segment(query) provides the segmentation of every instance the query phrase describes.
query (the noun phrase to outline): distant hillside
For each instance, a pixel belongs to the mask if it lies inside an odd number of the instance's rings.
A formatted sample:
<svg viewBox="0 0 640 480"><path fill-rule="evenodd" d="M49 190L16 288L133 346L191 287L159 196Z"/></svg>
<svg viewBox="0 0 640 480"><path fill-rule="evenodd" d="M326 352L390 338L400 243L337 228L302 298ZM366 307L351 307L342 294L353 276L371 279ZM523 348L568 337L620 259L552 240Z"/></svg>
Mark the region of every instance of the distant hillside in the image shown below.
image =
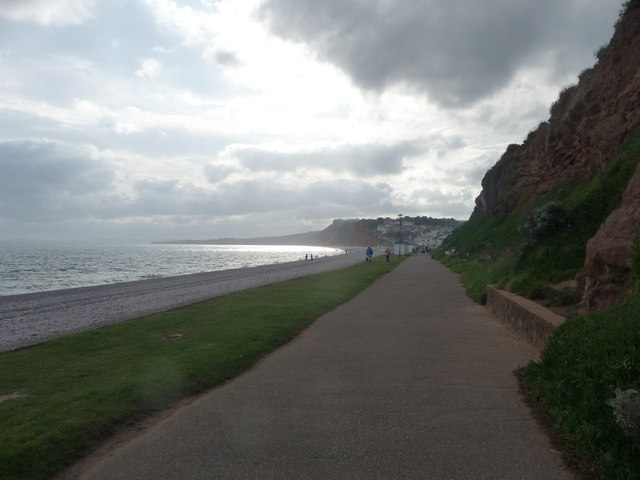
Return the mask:
<svg viewBox="0 0 640 480"><path fill-rule="evenodd" d="M556 282L573 280L577 286L572 296L580 296L584 306L593 309L610 305L630 290L634 243L640 236L640 48L640 0L626 1L610 43L597 50L597 64L581 73L577 84L564 89L550 109L550 118L529 134L523 144L510 146L482 180L482 191L476 201L476 208L467 224L451 237L448 248L471 254L471 261L461 268L470 289L481 295L487 282L497 283L514 291L536 298L556 295L548 289Z"/></svg>
<svg viewBox="0 0 640 480"><path fill-rule="evenodd" d="M398 241L398 233L397 219L381 218L373 219L334 220L331 225L321 231L281 236L246 238L225 238L206 240L186 240L160 243L200 244L267 245L298 245L321 246L356 246L379 245L392 245ZM419 217L404 217L403 236L403 242L409 242L415 240L415 236L421 231L442 230L452 231L464 222L450 218Z"/></svg>

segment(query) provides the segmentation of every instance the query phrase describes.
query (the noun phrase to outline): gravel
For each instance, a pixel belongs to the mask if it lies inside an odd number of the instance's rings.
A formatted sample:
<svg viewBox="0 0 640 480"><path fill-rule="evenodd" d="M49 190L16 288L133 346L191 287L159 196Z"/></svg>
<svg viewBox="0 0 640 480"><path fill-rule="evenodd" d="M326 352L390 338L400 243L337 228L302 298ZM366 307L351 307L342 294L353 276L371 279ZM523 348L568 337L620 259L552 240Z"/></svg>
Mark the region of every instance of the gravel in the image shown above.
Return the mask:
<svg viewBox="0 0 640 480"><path fill-rule="evenodd" d="M0 296L0 352L15 350L37 344L72 333L89 330L203 301L237 291L347 267L364 260L364 249L354 248L344 255L255 267L194 274L113 284L8 296Z"/></svg>

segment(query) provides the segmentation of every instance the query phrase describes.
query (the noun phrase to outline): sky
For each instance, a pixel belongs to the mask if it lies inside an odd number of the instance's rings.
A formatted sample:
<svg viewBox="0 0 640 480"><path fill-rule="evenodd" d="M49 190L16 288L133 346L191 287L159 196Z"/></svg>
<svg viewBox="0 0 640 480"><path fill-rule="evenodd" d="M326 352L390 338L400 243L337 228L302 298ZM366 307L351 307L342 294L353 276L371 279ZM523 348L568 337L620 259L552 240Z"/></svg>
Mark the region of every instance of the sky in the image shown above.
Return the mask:
<svg viewBox="0 0 640 480"><path fill-rule="evenodd" d="M417 216L469 218L485 172L494 165L509 144L519 143L549 115L549 108L563 87L576 83L578 74L595 63L594 53L610 39L623 2L618 0L71 0L0 0L0 239L104 239L142 241L281 235L321 230L335 219Z"/></svg>

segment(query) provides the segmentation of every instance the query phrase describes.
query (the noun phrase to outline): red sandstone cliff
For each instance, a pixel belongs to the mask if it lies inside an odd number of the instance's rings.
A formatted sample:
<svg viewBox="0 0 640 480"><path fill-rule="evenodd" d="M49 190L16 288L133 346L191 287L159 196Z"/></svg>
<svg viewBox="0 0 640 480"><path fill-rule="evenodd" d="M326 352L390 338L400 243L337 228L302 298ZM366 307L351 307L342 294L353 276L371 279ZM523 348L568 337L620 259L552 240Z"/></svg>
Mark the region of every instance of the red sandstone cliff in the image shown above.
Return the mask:
<svg viewBox="0 0 640 480"><path fill-rule="evenodd" d="M583 298L586 306L597 309L608 305L622 297L628 290L630 286L631 254L634 239L640 236L640 164L628 185L620 205L603 223L596 234L587 244L587 253L585 265L586 284Z"/></svg>
<svg viewBox="0 0 640 480"><path fill-rule="evenodd" d="M522 145L510 145L497 163L485 176L482 182L483 189L476 201L476 208L489 216L513 211L517 206L568 181L591 179L608 166L617 149L628 134L640 126L640 0L630 0L626 5L609 44L598 52L596 65L581 74L577 85L565 89L552 107L550 118L529 135ZM602 225L594 238L589 241L585 264L586 278L585 303L592 307L605 306L624 294L628 285L631 245L634 238L640 235L640 166L627 188L621 204Z"/></svg>

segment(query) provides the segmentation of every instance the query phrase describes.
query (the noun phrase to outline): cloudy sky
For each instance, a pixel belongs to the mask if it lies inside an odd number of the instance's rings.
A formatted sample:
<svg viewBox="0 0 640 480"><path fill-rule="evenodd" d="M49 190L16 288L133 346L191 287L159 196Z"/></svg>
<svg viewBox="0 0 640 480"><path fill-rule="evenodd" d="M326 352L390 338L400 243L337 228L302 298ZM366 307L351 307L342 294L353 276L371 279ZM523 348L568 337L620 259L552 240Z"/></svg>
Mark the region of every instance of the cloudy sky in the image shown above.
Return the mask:
<svg viewBox="0 0 640 480"><path fill-rule="evenodd" d="M610 39L622 0L0 0L0 238L90 238L144 240L276 235L323 229L335 218L372 218L402 214L468 219L483 175L498 159L508 144L522 142L526 134L548 118L549 107L563 87L576 82L578 73L595 63L594 52Z"/></svg>

